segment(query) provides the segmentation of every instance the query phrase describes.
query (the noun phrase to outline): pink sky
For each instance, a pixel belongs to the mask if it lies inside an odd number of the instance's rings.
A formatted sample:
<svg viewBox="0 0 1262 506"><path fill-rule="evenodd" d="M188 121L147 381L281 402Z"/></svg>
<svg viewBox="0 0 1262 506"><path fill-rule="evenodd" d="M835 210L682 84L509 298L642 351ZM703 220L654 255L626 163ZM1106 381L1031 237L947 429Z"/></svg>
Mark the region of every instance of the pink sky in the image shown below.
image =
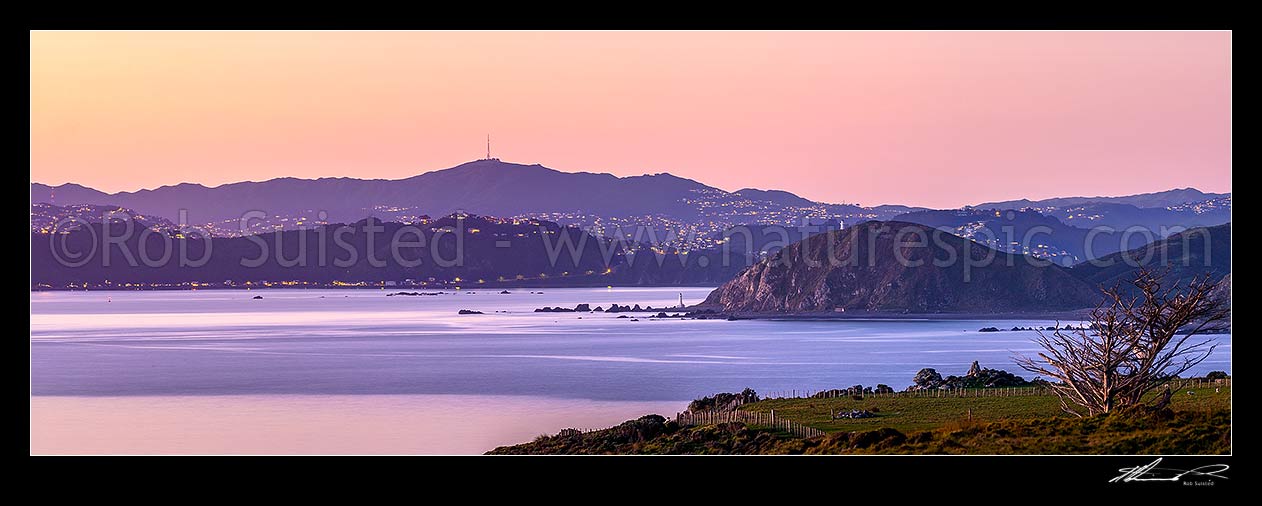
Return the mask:
<svg viewBox="0 0 1262 506"><path fill-rule="evenodd" d="M401 178L483 157L487 132L494 137L494 157L569 171L608 172L622 176L666 171L728 190L750 187L784 189L815 200L865 204L895 203L947 207L1008 198L1128 194L1191 186L1214 192L1231 191L1231 33L1220 32L35 32L31 33L31 180L51 184L74 182L113 192L191 181L208 185L283 177Z"/></svg>

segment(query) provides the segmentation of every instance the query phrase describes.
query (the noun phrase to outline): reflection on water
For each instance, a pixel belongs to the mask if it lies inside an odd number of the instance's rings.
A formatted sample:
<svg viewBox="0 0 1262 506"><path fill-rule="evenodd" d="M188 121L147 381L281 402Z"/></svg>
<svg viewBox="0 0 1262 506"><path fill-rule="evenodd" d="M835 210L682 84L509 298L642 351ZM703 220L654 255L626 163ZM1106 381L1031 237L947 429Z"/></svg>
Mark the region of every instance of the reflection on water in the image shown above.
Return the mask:
<svg viewBox="0 0 1262 506"><path fill-rule="evenodd" d="M45 454L479 454L498 446L529 441L542 432L554 433L564 427L597 428L652 412L672 416L687 404L668 402L618 402L500 396L390 395L243 395L229 396L32 397L31 453Z"/></svg>

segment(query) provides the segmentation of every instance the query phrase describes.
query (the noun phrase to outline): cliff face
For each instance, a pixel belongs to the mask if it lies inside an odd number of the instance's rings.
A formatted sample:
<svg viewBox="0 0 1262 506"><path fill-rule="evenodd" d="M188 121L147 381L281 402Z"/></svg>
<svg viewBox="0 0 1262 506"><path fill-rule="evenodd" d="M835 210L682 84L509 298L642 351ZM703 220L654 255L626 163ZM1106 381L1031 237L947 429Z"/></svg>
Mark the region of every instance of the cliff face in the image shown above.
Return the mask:
<svg viewBox="0 0 1262 506"><path fill-rule="evenodd" d="M1061 310L1085 308L1097 302L1098 292L1060 267L1024 256L1003 253L949 233L909 222L866 222L838 232L816 235L794 244L752 266L710 294L705 302L721 306L726 311L749 312L814 312L840 309L858 310L925 312L977 311L982 312Z"/></svg>

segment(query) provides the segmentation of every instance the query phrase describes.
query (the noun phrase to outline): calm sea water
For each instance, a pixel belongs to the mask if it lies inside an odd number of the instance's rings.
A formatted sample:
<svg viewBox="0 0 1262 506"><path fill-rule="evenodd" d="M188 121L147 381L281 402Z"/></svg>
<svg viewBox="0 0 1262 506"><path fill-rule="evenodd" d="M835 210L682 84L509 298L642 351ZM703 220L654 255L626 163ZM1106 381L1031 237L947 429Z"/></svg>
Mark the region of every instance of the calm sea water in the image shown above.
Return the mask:
<svg viewBox="0 0 1262 506"><path fill-rule="evenodd" d="M1047 321L815 321L634 320L601 313L533 313L534 307L624 304L663 306L701 301L710 290L703 288L615 288L510 290L468 290L436 296L385 296L393 290L311 290L111 292L32 292L31 297L31 451L46 453L476 453L568 427L605 427L649 412L672 415L697 396L751 387L763 393L885 383L901 390L922 367L933 367L943 374L962 374L972 361L1018 373L1012 354L1034 352L1031 332L977 333L983 326L1049 325ZM1196 371L1230 370L1230 336L1222 335L1218 351ZM457 315L459 309L483 310L484 315Z"/></svg>

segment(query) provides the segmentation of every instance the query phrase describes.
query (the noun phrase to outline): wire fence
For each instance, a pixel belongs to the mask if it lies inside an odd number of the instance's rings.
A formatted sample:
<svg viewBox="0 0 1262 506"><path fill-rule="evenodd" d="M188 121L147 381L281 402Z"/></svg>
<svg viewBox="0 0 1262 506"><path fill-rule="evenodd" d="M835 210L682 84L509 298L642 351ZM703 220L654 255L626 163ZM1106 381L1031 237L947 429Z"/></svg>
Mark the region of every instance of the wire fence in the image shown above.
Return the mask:
<svg viewBox="0 0 1262 506"><path fill-rule="evenodd" d="M818 399L839 398L941 398L964 397L1007 397L1055 395L1050 389L1042 386L1027 387L956 388L925 388L901 391L859 391L852 389L832 389L814 390L810 389L774 391L767 393L762 399L799 399L814 398ZM1161 388L1169 387L1174 390L1205 388L1231 387L1231 378L1215 379L1195 378L1169 380Z"/></svg>
<svg viewBox="0 0 1262 506"><path fill-rule="evenodd" d="M676 419L680 426L703 425L708 425L737 422L782 430L799 437L810 438L825 435L824 431L781 417L777 417L774 410L767 412L758 412L738 410L731 411L706 411L694 412L690 411L677 414Z"/></svg>

